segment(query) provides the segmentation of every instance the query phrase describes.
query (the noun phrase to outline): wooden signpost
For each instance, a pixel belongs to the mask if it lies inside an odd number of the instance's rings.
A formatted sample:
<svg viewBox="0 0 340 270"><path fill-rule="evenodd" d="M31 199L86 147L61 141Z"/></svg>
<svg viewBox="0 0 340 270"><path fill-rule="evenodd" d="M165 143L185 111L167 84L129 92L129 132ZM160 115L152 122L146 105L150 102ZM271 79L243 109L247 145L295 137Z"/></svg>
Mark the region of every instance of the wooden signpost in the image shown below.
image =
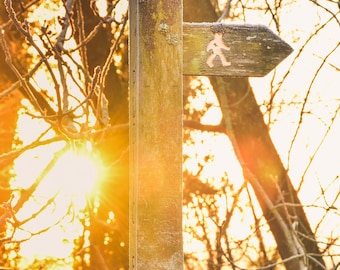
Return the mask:
<svg viewBox="0 0 340 270"><path fill-rule="evenodd" d="M182 95L182 75L263 76L271 70L293 50L287 44L265 27L261 26L241 25L182 23L183 1L139 0L130 2L129 18L130 22L129 48L130 52L130 198L130 269L147 270L178 270L183 269L182 211Z"/></svg>
<svg viewBox="0 0 340 270"><path fill-rule="evenodd" d="M292 52L292 48L279 37L266 27L261 25L253 25L245 24L241 25L216 23L183 23L183 33L184 37L183 44L183 52L184 56L183 63L183 75L200 75L204 76L211 75L218 75L236 77L261 77L265 75L275 68L278 64Z"/></svg>

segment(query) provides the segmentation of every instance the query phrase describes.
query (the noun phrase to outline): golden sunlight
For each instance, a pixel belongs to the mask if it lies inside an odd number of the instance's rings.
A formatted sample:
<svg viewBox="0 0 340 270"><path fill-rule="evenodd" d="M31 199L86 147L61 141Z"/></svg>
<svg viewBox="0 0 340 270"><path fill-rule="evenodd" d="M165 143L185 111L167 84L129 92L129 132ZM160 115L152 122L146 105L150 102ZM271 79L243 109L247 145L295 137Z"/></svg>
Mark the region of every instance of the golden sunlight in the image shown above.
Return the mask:
<svg viewBox="0 0 340 270"><path fill-rule="evenodd" d="M98 194L96 185L101 173L100 159L93 150L91 142L85 139L79 140L67 141L58 137L50 124L43 118L32 116L40 115L27 99L23 99L21 103L23 107L18 111L18 116L15 139L13 143L13 149L27 148L14 161L10 183L13 190L11 204L15 214L13 218L13 226L7 227L7 235L11 236L13 241L20 243L20 250L18 254L12 253L13 268L17 264L21 270L32 266L36 261L43 260L50 263L44 267L51 269L72 269L74 254L75 242L81 235L85 235L83 246L88 244L88 235L84 228L84 210L89 206L88 199L93 198ZM72 133L77 134L84 130L88 131L95 125L96 117L89 106L78 106L86 98L81 90L82 82L82 77L71 77L68 73L65 78L67 82L67 94L63 100L66 109L73 110L74 118L71 124L65 123L66 128L72 128ZM57 111L56 103L57 99L56 93L51 85L53 80L45 68L39 67L30 79L30 83L39 91L47 96L46 100L51 108ZM30 24L39 21L42 26L50 23L52 27L61 27L59 23L55 21L59 14L61 18L65 12L62 6L48 2L33 10L30 17ZM45 47L38 34L32 32L33 38L40 48ZM58 65L57 59L49 58L49 66L57 71ZM32 68L38 59L35 50L27 49L32 56ZM69 39L64 44L65 48L76 47L74 39ZM69 55L76 61L81 61L78 51ZM78 69L75 63L70 61L67 66L74 71ZM54 75L59 82L61 79L56 71ZM39 140L48 142L35 145ZM58 32L58 28L52 31Z"/></svg>
<svg viewBox="0 0 340 270"><path fill-rule="evenodd" d="M73 145L70 149L64 141L56 141L45 145L39 146L24 152L15 160L13 170L13 177L11 181L11 186L14 190L12 200L13 210L19 204L23 190L30 190L33 186L37 185L31 195L17 210L15 217L20 226L8 229L8 235L13 235L13 240L21 242L20 253L22 257L19 263L20 269L24 269L36 260L51 259L64 261L56 263L62 268L48 268L52 269L72 269L72 254L74 247L74 242L84 231L83 225L80 221L82 212L87 205L87 197L96 194L96 182L100 176L100 158L93 152L91 142L87 141L78 145ZM23 146L30 144L43 134L42 139L53 139L54 133L46 122L38 118L33 118L25 113L25 109L18 112L17 131L17 138ZM31 105L25 100L21 103L27 108Z"/></svg>
<svg viewBox="0 0 340 270"><path fill-rule="evenodd" d="M86 154L90 153L83 153L76 150L70 150L63 155L53 169L50 176L53 181L59 182L58 185L60 185L60 189L67 191L72 197L78 196L82 197L90 193L93 187L98 176L98 170L93 160Z"/></svg>
<svg viewBox="0 0 340 270"><path fill-rule="evenodd" d="M101 84L105 85L105 65L99 69L87 67L86 47L96 33L91 31L87 38L74 36L77 32L69 26L64 36L62 58L50 57L47 42L54 43L58 33L62 32L66 12L62 1L42 1L30 14L28 22L40 26L31 28L32 36L37 47L44 49L51 72L43 65L36 65L41 59L34 46L25 48L32 59L29 70L36 68L27 81L46 102L47 107L32 106L33 102L26 99L21 100L11 152L17 152L11 168L10 184L11 196L2 207L9 213L6 217L6 238L12 241L3 245L9 251L7 256L13 269L31 269L72 270L80 259L92 268L98 258L92 252L100 240L103 244L99 255L110 256L115 263L128 252L128 248L122 251L113 245L127 246L129 232L128 195L128 176L124 177L124 187L118 186L113 169L128 149L118 155L106 156L108 145L117 146L120 138L97 142L93 135L102 134L108 130L117 130L114 122L110 106L111 127L109 127L107 100L113 99L102 88ZM251 88L244 97L253 91L269 130L273 142L302 204L320 248L336 254L340 254L339 195L339 146L337 142L340 135L340 94L337 90L340 58L327 55L330 46L339 43L338 32L325 28L304 48L304 42L320 21L323 13L313 14L316 1L298 2L282 4L281 21L288 25L280 30L280 36L295 48L294 52L275 69L263 78L250 78ZM213 249L227 251L220 268L227 269L227 264L235 260L240 269L246 269L251 264L260 263L263 256L259 250L261 243L269 259L267 263L280 261L275 240L258 201L259 197L245 179L243 169L249 166L237 158L233 144L227 135L232 134L232 128L226 131L223 117L230 117L220 104L208 78L201 77L191 81L191 90L197 91L188 97L185 117L189 115L201 125L218 126L222 132L200 131L189 128L184 130L186 140L183 146L183 170L189 176L186 180L188 184L187 201L183 207L183 246L186 258L192 256L192 269L208 269L209 259L214 258ZM265 13L259 16L259 10L250 6L256 1L248 1L249 6L244 7L235 3L236 15L240 9L240 23L265 24L275 31L272 17ZM115 1L112 17L117 22L125 21L129 0ZM91 1L91 9L106 20L110 3L106 0ZM126 57L118 50L112 56L111 70L115 65L117 74L124 73ZM310 20L301 21L300 15L295 23L291 14L310 14ZM111 44L120 33L123 24L117 24ZM224 9L230 0L215 1ZM40 31L47 30L47 25L52 34L42 35ZM103 174L110 166L110 178ZM99 20L104 29L108 29L106 22ZM295 234L295 221L289 229ZM102 238L93 239L99 230ZM338 6L330 1L337 10L333 12L338 16ZM254 160L259 163L269 166L260 159ZM117 203L128 207L116 207ZM125 43L116 46L122 49ZM80 22L75 27L83 27ZM49 107L53 113L47 113ZM234 107L237 102L227 107ZM78 18L83 19L80 12Z"/></svg>

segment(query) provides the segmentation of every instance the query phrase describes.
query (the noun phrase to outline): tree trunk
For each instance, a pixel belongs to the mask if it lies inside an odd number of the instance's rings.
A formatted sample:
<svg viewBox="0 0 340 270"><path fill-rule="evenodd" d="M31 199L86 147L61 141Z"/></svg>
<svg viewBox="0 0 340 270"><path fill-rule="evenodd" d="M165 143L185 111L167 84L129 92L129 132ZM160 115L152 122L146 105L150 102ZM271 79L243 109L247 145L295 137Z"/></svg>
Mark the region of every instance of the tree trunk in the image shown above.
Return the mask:
<svg viewBox="0 0 340 270"><path fill-rule="evenodd" d="M243 168L246 180L252 185L264 215L276 240L278 249L287 269L324 269L325 265L317 245L315 238L300 202L270 137L268 130L247 78L209 77L218 98L223 116L223 120L239 161ZM216 21L217 17L213 10L209 0L185 0L184 22Z"/></svg>

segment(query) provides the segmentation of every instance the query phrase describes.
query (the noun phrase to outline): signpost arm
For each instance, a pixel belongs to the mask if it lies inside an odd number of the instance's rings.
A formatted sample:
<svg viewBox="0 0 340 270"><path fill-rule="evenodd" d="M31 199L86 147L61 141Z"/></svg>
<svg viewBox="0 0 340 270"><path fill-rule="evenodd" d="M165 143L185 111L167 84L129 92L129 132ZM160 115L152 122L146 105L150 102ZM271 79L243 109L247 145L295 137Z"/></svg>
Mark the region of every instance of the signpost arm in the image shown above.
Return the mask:
<svg viewBox="0 0 340 270"><path fill-rule="evenodd" d="M182 71L182 0L169 1L153 0L130 1L129 19L130 23L129 47L130 51L130 229L130 269L146 270L153 269L183 269L182 212Z"/></svg>

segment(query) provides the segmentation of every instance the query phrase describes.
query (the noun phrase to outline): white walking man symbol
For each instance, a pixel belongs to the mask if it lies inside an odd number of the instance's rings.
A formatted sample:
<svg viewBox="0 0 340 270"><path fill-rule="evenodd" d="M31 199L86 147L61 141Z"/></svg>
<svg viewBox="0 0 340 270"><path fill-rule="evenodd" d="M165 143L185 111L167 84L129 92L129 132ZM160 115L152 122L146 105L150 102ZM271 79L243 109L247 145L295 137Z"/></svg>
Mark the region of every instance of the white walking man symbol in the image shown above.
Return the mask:
<svg viewBox="0 0 340 270"><path fill-rule="evenodd" d="M206 49L207 52L212 51L212 52L209 56L206 62L209 67L212 68L214 65L213 61L217 56L219 57L221 61L223 66L230 66L232 62L228 62L225 57L222 50L230 50L230 48L225 45L224 44L222 38L223 34L219 32L214 34L214 39L209 42Z"/></svg>

